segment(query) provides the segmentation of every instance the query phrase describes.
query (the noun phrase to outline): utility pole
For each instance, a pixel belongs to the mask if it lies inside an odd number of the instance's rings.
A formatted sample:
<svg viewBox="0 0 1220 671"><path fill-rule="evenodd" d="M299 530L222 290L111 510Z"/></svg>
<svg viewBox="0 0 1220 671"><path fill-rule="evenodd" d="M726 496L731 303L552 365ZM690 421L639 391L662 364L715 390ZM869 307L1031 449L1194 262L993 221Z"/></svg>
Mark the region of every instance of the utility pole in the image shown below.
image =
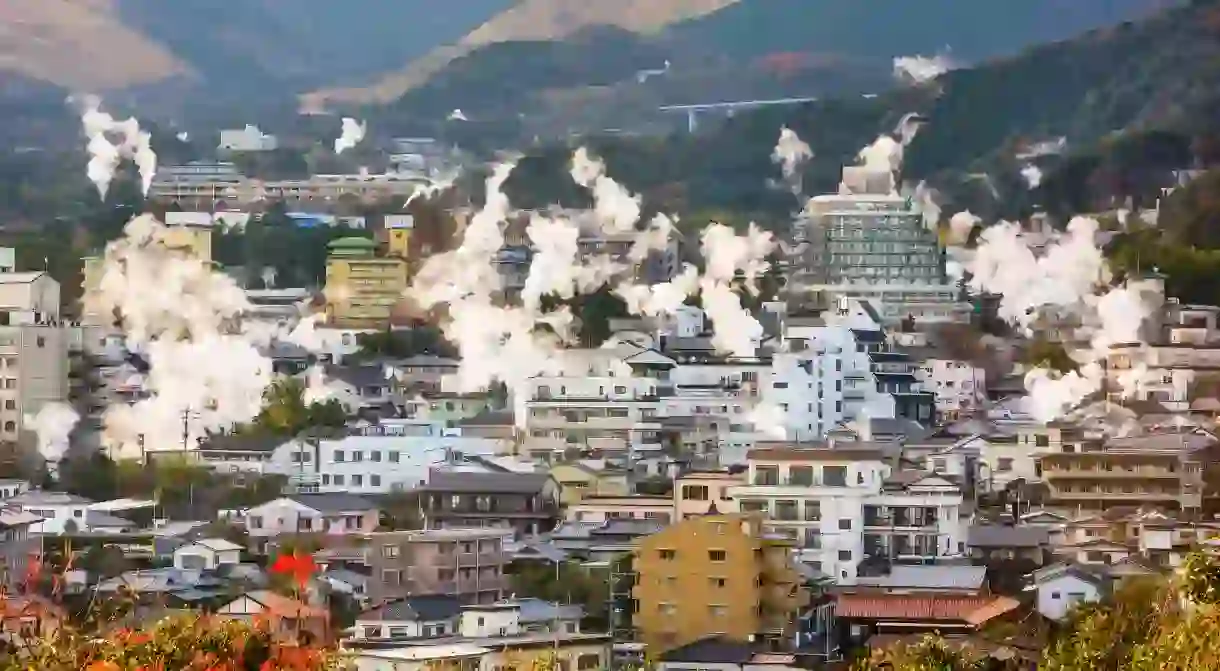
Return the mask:
<svg viewBox="0 0 1220 671"><path fill-rule="evenodd" d="M190 426L190 420L193 413L189 405L182 411L181 417L182 421L182 432L181 436L182 450L185 453L189 448Z"/></svg>

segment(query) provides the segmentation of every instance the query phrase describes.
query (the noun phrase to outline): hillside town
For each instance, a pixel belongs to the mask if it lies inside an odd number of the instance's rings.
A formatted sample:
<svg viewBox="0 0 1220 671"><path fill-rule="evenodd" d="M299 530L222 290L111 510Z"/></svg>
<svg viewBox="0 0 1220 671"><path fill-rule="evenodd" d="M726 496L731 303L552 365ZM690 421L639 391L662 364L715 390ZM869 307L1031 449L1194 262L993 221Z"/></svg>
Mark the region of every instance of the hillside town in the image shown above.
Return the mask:
<svg viewBox="0 0 1220 671"><path fill-rule="evenodd" d="M139 441L138 459L108 454L99 435L106 410L155 393L153 374L109 316L88 310L89 297L108 281L102 256L85 260L82 307L67 318L60 277L14 270L13 250L0 251L3 394L0 435L13 446L0 487L0 575L9 593L0 628L15 638L76 618L78 603L119 602L132 623L190 610L244 620L272 615L285 634L333 646L360 669L498 669L545 656L563 669L830 668L857 653L936 632L1033 669L1049 626L1132 579L1172 572L1190 552L1220 549L1220 441L1215 430L1219 410L1220 306L1179 304L1154 272L1139 280L1156 294L1142 344L1113 343L1103 357L1106 384L1086 402L1089 411L1042 422L1028 409L1023 374L1049 346L1065 356L1080 344L1072 321L1040 323L1039 340L994 332L996 302L970 294L946 270L945 245L913 199L894 196L893 174L847 167L841 194L814 197L787 237L800 246L776 264L784 287L752 311L763 330L744 357L716 345L705 309L690 304L662 317L607 317L605 342L566 350L560 371L531 377L525 387L462 391L459 356L438 344L399 356L376 344L429 328L400 320L399 302L421 262L413 215L397 213L349 225L366 233L329 242L324 287L278 287L266 278L245 287L245 322L276 328L313 319L320 347L312 350L276 341L264 352L284 381L324 374L327 398L343 411L325 422L308 417L284 430L193 431L193 408L182 407L182 442ZM214 235L257 212L167 210L162 246L211 267ZM239 198L248 185L218 165L164 168L152 184L152 198ZM55 403L76 407L81 418L63 448L30 470L28 448L40 408ZM511 220L496 264L505 302L519 299L536 250ZM641 260L635 271L652 283L672 281L681 271L685 242L676 236ZM579 254L627 258L632 240L608 236L593 223L580 229ZM348 192L344 179L316 179L306 200ZM1120 383L1137 356L1145 371L1135 392ZM293 217L300 226L337 225L317 213ZM1045 215L1025 225L1029 236L1049 235ZM366 179L369 188L395 188L390 180Z"/></svg>

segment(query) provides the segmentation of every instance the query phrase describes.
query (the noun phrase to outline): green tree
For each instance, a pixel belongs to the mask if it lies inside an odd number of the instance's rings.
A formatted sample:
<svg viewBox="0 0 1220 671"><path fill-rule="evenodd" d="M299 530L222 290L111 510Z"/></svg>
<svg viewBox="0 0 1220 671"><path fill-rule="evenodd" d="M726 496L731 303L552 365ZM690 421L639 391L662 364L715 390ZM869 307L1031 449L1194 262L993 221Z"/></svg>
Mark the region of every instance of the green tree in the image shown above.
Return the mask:
<svg viewBox="0 0 1220 671"><path fill-rule="evenodd" d="M307 404L305 400L305 384L300 378L281 378L272 383L264 393L264 406L254 421L255 429L266 433L288 437L297 435L309 428L330 427L342 427L346 421L346 413L339 401L335 399Z"/></svg>
<svg viewBox="0 0 1220 671"><path fill-rule="evenodd" d="M519 597L531 597L564 604L583 605L590 622L605 626L609 618L608 605L610 593L608 572L603 568L584 566L578 562L569 561L558 564L519 562L513 564L513 571L509 578L512 592Z"/></svg>

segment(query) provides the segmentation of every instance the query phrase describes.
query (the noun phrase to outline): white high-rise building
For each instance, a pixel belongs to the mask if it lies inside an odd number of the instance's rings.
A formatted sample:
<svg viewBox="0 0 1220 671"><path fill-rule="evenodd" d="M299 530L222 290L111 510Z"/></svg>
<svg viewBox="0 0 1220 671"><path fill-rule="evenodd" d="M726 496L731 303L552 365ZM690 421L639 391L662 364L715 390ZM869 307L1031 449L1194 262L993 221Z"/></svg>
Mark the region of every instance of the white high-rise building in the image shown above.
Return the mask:
<svg viewBox="0 0 1220 671"><path fill-rule="evenodd" d="M60 321L60 285L44 271L0 273L0 441L16 441L28 418L34 415L47 403L66 401L68 389L68 339L65 327Z"/></svg>
<svg viewBox="0 0 1220 671"><path fill-rule="evenodd" d="M836 308L815 319L792 319L784 328L782 350L773 355L771 373L763 385L763 401L783 418L786 439L799 441L819 439L841 422L873 418L905 418L928 424L933 418L934 396L924 390L914 374L914 366L907 355L891 349L881 325L882 318L867 301L841 299Z"/></svg>

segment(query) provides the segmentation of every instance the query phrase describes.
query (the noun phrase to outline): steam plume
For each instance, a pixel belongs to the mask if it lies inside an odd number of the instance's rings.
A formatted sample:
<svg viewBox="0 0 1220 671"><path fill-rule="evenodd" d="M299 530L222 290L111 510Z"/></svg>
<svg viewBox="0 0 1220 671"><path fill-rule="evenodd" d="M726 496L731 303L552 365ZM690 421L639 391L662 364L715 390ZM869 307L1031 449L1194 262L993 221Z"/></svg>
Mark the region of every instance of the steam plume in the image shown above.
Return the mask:
<svg viewBox="0 0 1220 671"><path fill-rule="evenodd" d="M772 154L772 162L781 165L783 177L795 194L801 190L799 171L803 164L814 156L810 146L806 143L793 131L787 127L783 127L776 145Z"/></svg>
<svg viewBox="0 0 1220 671"><path fill-rule="evenodd" d="M334 141L334 150L336 154L340 154L349 149L354 147L364 139L367 128L366 123L358 121L353 118L346 117L342 119L341 136Z"/></svg>
<svg viewBox="0 0 1220 671"><path fill-rule="evenodd" d="M69 436L80 418L77 412L69 405L57 402L44 404L36 415L27 416L26 420L37 436L38 451L48 464L56 464L62 460L69 447Z"/></svg>
<svg viewBox="0 0 1220 671"><path fill-rule="evenodd" d="M946 53L928 57L919 55L898 57L893 59L893 66L894 76L900 81L917 85L936 79L956 66Z"/></svg>
<svg viewBox="0 0 1220 671"><path fill-rule="evenodd" d="M95 184L101 198L105 198L121 159L125 157L132 159L137 165L142 183L142 194L147 195L156 172L157 158L151 147L150 134L140 129L139 123L134 117L119 121L100 109L101 101L95 96L85 96L81 120L88 141L87 148L90 158L87 168L88 179Z"/></svg>

